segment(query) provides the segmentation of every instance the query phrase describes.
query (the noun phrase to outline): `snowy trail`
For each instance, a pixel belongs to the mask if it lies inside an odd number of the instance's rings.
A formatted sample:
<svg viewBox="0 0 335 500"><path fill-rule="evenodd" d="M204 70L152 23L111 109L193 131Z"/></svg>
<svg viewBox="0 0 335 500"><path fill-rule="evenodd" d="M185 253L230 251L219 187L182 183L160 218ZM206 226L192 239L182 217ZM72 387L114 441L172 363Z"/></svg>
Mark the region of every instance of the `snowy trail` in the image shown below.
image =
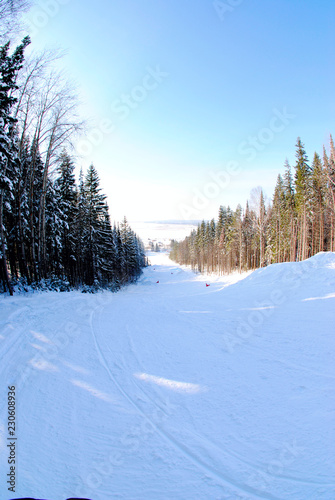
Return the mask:
<svg viewBox="0 0 335 500"><path fill-rule="evenodd" d="M320 254L305 262L275 265L244 276L233 276L219 279L199 276L172 263L164 253L151 256L152 266L146 269L140 281L116 294L87 295L76 292L61 294L51 293L0 299L0 345L2 392L0 407L0 498L4 500L26 496L56 500L77 496L98 500L113 499L140 500L180 499L247 500L265 499L274 500L334 500L335 405L334 386L335 254ZM17 387L17 487L14 495L6 491L7 455L6 397L8 384Z"/></svg>

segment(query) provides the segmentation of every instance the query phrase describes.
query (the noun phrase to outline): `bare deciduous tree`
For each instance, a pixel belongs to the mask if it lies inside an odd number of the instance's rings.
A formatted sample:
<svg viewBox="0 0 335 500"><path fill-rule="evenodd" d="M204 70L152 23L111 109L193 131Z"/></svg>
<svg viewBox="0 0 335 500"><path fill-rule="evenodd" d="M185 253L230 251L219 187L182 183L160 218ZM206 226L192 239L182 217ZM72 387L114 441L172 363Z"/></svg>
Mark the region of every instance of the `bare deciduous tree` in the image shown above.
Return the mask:
<svg viewBox="0 0 335 500"><path fill-rule="evenodd" d="M7 41L8 39L14 31L18 31L20 25L19 20L20 14L24 13L30 8L32 4L32 0L1 0L0 5L0 43Z"/></svg>
<svg viewBox="0 0 335 500"><path fill-rule="evenodd" d="M29 229L32 243L28 249L34 269L33 274L35 280L44 274L46 258L45 221L46 200L48 183L58 157L63 148L72 150L72 142L76 137L77 132L82 130L83 122L77 113L78 103L78 94L76 86L67 80L62 73L52 69L54 61L63 56L63 52L59 51L45 51L39 54L31 55L20 72L16 96L17 100L13 115L18 120L19 144L19 149L23 154L28 142L31 146L31 159L28 183L30 187L29 195L30 207ZM37 209L33 204L36 197L35 189L36 181L42 174L42 186ZM38 225L34 216L36 208L38 212ZM41 160L43 164L41 173Z"/></svg>

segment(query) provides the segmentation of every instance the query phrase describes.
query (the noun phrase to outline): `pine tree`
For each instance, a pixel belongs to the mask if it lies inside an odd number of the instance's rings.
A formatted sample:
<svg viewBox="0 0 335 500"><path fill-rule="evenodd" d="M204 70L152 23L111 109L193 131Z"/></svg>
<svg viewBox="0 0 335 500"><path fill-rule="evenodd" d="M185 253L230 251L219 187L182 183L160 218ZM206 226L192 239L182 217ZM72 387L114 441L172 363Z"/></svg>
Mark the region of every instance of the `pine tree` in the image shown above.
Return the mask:
<svg viewBox="0 0 335 500"><path fill-rule="evenodd" d="M121 233L119 225L114 225L113 232L114 246L115 250L114 255L115 255L114 260L114 273L115 277L114 279L116 286L120 287L123 281L123 276L122 271L124 263L124 249L122 244Z"/></svg>
<svg viewBox="0 0 335 500"><path fill-rule="evenodd" d="M27 253L29 242L28 238L29 224L29 208L28 191L29 181L30 149L28 140L24 140L21 144L20 151L20 159L17 178L15 185L15 205L14 212L15 216L14 231L14 238L16 242L16 259L19 264L19 274L30 282L28 268ZM13 248L11 252L15 252Z"/></svg>
<svg viewBox="0 0 335 500"><path fill-rule="evenodd" d="M137 273L137 251L135 239L135 236L132 231L128 224L127 218L125 216L120 227L121 240L123 247L123 259L122 268L124 275L125 281L132 281L136 277Z"/></svg>
<svg viewBox="0 0 335 500"><path fill-rule="evenodd" d="M308 163L308 160L304 146L299 137L296 146L296 156L297 160L295 170L295 204L299 221L300 234L298 236L298 260L304 260L309 256L310 248L310 224L311 208L310 204L311 194L311 169Z"/></svg>
<svg viewBox="0 0 335 500"><path fill-rule="evenodd" d="M75 254L76 264L76 268L74 282L76 286L84 282L85 256L86 250L86 246L88 239L88 235L89 233L86 222L88 217L88 209L85 191L84 177L82 169L81 169L79 177L79 186L77 192L76 217L75 218L73 231L76 244Z"/></svg>
<svg viewBox="0 0 335 500"><path fill-rule="evenodd" d="M278 175L274 193L270 216L269 231L269 241L267 247L267 258L270 263L275 262L283 262L284 246L285 220L285 200L284 183L281 175Z"/></svg>
<svg viewBox="0 0 335 500"><path fill-rule="evenodd" d="M13 54L9 55L10 44L8 43L0 48L0 272L3 278L4 288L6 284L10 294L13 294L12 288L10 284L7 263L6 249L7 245L6 239L7 233L4 221L6 211L11 211L11 203L14 198L13 189L13 181L15 177L18 160L18 152L14 140L14 134L16 121L11 115L12 108L16 101L12 94L17 88L16 81L17 75L23 64L25 47L31 42L28 37L23 40L21 45L17 47Z"/></svg>
<svg viewBox="0 0 335 500"><path fill-rule="evenodd" d="M36 140L34 138L31 147L29 169L28 175L29 183L28 191L29 209L29 269L30 279L37 282L41 278L40 269L40 263L38 257L38 236L37 231L39 220L39 212L40 200L42 195L43 175L43 163Z"/></svg>
<svg viewBox="0 0 335 500"><path fill-rule="evenodd" d="M253 266L253 258L252 260L253 252L253 242L254 238L253 227L253 221L252 214L249 207L249 203L247 201L245 211L242 223L242 228L244 247L244 253L245 257L244 261L246 269L251 269Z"/></svg>
<svg viewBox="0 0 335 500"><path fill-rule="evenodd" d="M77 209L77 198L76 183L74 173L74 164L68 153L64 150L61 154L59 160L59 165L57 170L59 175L55 182L56 187L58 191L59 200L61 241L60 240L62 268L64 273L70 281L71 286L75 283L76 265L76 259L75 255L76 251L76 239L74 231L74 223L76 219Z"/></svg>
<svg viewBox="0 0 335 500"><path fill-rule="evenodd" d="M205 230L205 239L206 255L206 259L207 271L209 272L213 272L214 268L214 260L215 254L214 250L215 236L215 222L213 218L210 222L207 222Z"/></svg>
<svg viewBox="0 0 335 500"><path fill-rule="evenodd" d="M224 246L225 240L225 230L227 215L227 208L221 205L219 209L218 220L216 226L216 233L215 238L217 250L217 260L218 270L220 274L224 272L224 258L225 244Z"/></svg>
<svg viewBox="0 0 335 500"><path fill-rule="evenodd" d="M311 181L312 193L312 219L311 223L312 227L312 235L311 239L312 249L312 254L319 252L324 250L325 230L325 212L326 200L327 180L320 157L317 153L315 153L312 165L312 177Z"/></svg>
<svg viewBox="0 0 335 500"><path fill-rule="evenodd" d="M101 243L101 232L103 229L103 225L106 203L105 205L106 196L101 194L100 181L97 171L92 164L89 168L85 180L84 189L87 206L87 223L88 240L86 246L85 256L84 260L85 264L85 283L92 285L95 279L98 279L98 264L101 252L102 252Z"/></svg>
<svg viewBox="0 0 335 500"><path fill-rule="evenodd" d="M262 187L254 188L251 192L252 210L247 202L244 214L239 204L234 212L228 207L220 206L217 223L213 219L210 223L204 221L183 242L173 242L171 257L181 264L190 264L201 272L214 270L220 273L229 273L237 269L254 269L271 263L301 260L319 251L335 249L335 147L331 136L329 157L324 149L323 164L318 154L314 155L312 167L308 165L308 159L302 143L298 138L296 154L297 158L294 181L291 172L291 167L286 159L284 176L278 175L272 202L266 207Z"/></svg>
<svg viewBox="0 0 335 500"><path fill-rule="evenodd" d="M18 262L18 205L18 193L17 193L21 167L19 158L16 158L16 160L11 166L11 170L8 169L8 173L11 177L12 185L12 190L5 204L4 217L4 225L6 229L7 237L7 259L9 266L12 279L17 279L19 275ZM16 130L13 130L12 139L12 150L16 152L17 150L17 137Z"/></svg>
<svg viewBox="0 0 335 500"><path fill-rule="evenodd" d="M329 225L329 247L330 251L335 251L335 151L334 144L332 136L330 136L330 154L329 159L324 148L324 154L323 163L324 169L327 179L327 201Z"/></svg>
<svg viewBox="0 0 335 500"><path fill-rule="evenodd" d="M50 179L48 179L46 195L45 218L45 234L46 240L45 244L44 271L42 278L59 278L66 279L66 272L63 265L62 256L62 249L63 223L64 215L62 211L62 196L59 189L59 186Z"/></svg>
<svg viewBox="0 0 335 500"><path fill-rule="evenodd" d="M108 204L106 203L103 208L102 216L99 233L99 245L100 249L99 251L97 265L98 263L98 274L100 283L104 286L107 286L114 281L115 276L114 271L115 253L114 238L110 220Z"/></svg>
<svg viewBox="0 0 335 500"><path fill-rule="evenodd" d="M291 172L291 167L287 159L285 162L285 172L283 178L283 182L285 201L285 228L283 237L284 253L284 261L296 261L297 243L297 228L295 204L295 196L293 184L293 180Z"/></svg>

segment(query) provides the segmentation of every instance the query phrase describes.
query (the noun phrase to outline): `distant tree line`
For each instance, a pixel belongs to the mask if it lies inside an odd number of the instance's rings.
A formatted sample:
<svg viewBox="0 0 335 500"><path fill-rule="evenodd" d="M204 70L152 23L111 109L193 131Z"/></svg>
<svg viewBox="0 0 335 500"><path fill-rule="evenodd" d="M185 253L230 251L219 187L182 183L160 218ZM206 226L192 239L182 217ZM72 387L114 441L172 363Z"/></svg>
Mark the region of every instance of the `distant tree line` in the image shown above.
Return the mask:
<svg viewBox="0 0 335 500"><path fill-rule="evenodd" d="M119 225L111 225L106 197L101 191L98 174L94 166L90 166L85 176L82 172L77 186L74 173L75 165L68 152L74 135L84 127L77 115L76 91L61 75L50 69L50 64L58 55L47 52L24 61L24 52L30 41L27 36L11 54L9 42L0 47L0 279L3 291L8 290L12 295L15 282L36 286L40 285L66 289L79 286L116 288L137 278L146 262L143 245L129 226L126 219Z"/></svg>
<svg viewBox="0 0 335 500"><path fill-rule="evenodd" d="M226 273L253 269L273 263L303 260L321 251L335 251L335 152L333 140L330 136L330 150L329 155L323 148L323 159L316 152L311 165L308 160L304 146L299 137L296 146L296 161L293 174L287 160L284 175L278 175L272 202L266 205L262 188L257 188L252 191L252 204L247 203L244 211L239 204L234 212L230 207L220 206L218 220L204 221L182 242L172 241L171 259L181 264L186 264L199 271Z"/></svg>
<svg viewBox="0 0 335 500"><path fill-rule="evenodd" d="M161 250L160 246L156 241L156 243L155 245L153 241L149 241L150 251L155 252L160 252Z"/></svg>

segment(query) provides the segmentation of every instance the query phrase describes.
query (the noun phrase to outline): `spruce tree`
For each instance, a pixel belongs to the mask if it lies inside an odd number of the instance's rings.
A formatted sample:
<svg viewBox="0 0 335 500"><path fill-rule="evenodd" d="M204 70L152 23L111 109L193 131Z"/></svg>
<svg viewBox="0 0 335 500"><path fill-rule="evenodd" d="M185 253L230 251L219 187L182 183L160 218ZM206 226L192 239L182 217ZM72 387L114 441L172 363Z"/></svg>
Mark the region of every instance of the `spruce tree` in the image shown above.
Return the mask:
<svg viewBox="0 0 335 500"><path fill-rule="evenodd" d="M297 226L295 204L295 196L293 184L293 179L291 171L291 166L286 158L285 165L285 170L283 178L283 182L285 202L285 226L283 238L284 254L284 261L296 261L297 243Z"/></svg>
<svg viewBox="0 0 335 500"><path fill-rule="evenodd" d="M270 216L269 229L269 241L267 247L267 257L270 262L283 262L285 230L285 200L284 183L281 175L278 175L274 193Z"/></svg>
<svg viewBox="0 0 335 500"><path fill-rule="evenodd" d="M92 285L97 278L98 280L98 265L102 251L101 238L101 232L103 229L103 225L105 209L106 203L105 205L106 196L101 194L100 181L98 174L92 163L89 168L85 179L84 190L87 208L87 226L88 240L86 245L84 261L85 269L85 283Z"/></svg>
<svg viewBox="0 0 335 500"><path fill-rule="evenodd" d="M103 212L102 214L99 235L99 245L100 249L98 259L99 281L103 286L107 286L114 281L115 277L114 269L115 257L115 249L113 231L111 225L109 213L109 209L107 203L103 206Z"/></svg>
<svg viewBox="0 0 335 500"><path fill-rule="evenodd" d="M34 137L31 147L29 168L28 177L29 186L28 189L29 211L29 264L31 280L37 281L41 278L38 251L38 236L37 231L39 220L39 207L42 194L43 178L43 171L44 167L43 163L37 142Z"/></svg>
<svg viewBox="0 0 335 500"><path fill-rule="evenodd" d="M44 273L42 278L60 278L63 280L67 280L66 271L63 266L62 253L62 243L63 227L62 220L64 219L64 215L62 211L62 196L59 189L59 186L50 179L48 179L46 194L45 219L45 235L46 241L44 263Z"/></svg>
<svg viewBox="0 0 335 500"><path fill-rule="evenodd" d="M76 264L75 249L76 245L75 228L75 224L77 209L77 195L74 171L75 166L71 158L65 150L61 154L59 160L59 165L57 171L59 175L55 182L58 193L59 200L60 218L59 223L61 227L60 230L61 234L60 238L61 258L63 271L69 280L71 285L75 284Z"/></svg>
<svg viewBox="0 0 335 500"><path fill-rule="evenodd" d="M298 260L303 260L307 258L310 250L309 243L310 243L309 236L310 223L311 207L310 203L311 195L311 169L308 163L308 158L302 142L300 138L298 138L296 146L296 157L297 159L295 169L295 204L299 221L298 250Z"/></svg>
<svg viewBox="0 0 335 500"><path fill-rule="evenodd" d="M7 249L7 230L4 223L5 216L5 212L11 211L11 205L14 198L13 185L18 165L18 151L14 140L16 120L11 115L12 108L16 101L13 95L17 87L16 83L17 75L22 67L24 58L24 50L30 42L29 36L22 41L11 56L9 54L10 44L8 43L0 48L0 272L3 279L4 287L7 285L10 294L12 295L13 291L9 279L6 251Z"/></svg>

